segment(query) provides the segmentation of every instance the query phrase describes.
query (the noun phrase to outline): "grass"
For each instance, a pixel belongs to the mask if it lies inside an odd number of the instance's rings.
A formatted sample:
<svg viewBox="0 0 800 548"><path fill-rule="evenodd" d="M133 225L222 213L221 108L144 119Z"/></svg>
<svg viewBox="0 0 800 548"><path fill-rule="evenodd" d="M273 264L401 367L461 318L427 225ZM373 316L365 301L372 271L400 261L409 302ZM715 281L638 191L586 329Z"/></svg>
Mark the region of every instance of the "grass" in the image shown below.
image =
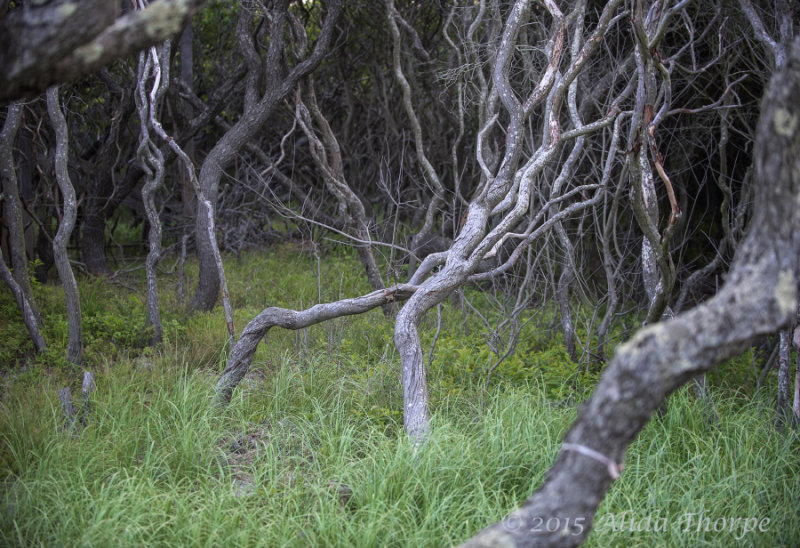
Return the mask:
<svg viewBox="0 0 800 548"><path fill-rule="evenodd" d="M549 370L564 367L545 329L532 321L519 362L495 373L498 382L484 390L486 363L477 323L467 339L457 336L463 319L458 311L445 306L442 334L430 372L434 432L424 449L416 451L403 436L398 361L391 344L391 326L378 311L296 332L274 331L258 351L252 371L237 390L229 408L220 415L211 409L212 388L224 359L225 329L220 311L184 317L174 304L174 278L165 277L161 286L169 327L165 346L158 351L108 342L113 335L93 328L94 344L109 351L88 353L98 381L91 398L89 426L79 432L64 431L56 390L77 377L73 369L37 358L23 371L7 367L0 411L0 544L10 546L435 546L457 544L518 506L542 481L575 414L575 404L591 386L591 376L556 384ZM708 423L706 409L687 388L673 395L665 417L652 421L628 450L625 471L602 504L586 546L796 546L800 538L800 456L795 435L774 431L768 390L751 399L721 385L712 390L718 423ZM282 247L268 254L247 254L227 270L237 303L237 327L266 305L305 306L315 303L322 287L324 300L359 293L366 287L352 256L346 254L321 263L321 282L317 285L314 260ZM130 294L83 280L80 290L99 325L129 329L140 329L142 320ZM46 316L58 310L58 291L39 287ZM743 532L746 518L769 519L763 531ZM425 331L429 345L436 317ZM125 324L113 318L125 313Z"/></svg>

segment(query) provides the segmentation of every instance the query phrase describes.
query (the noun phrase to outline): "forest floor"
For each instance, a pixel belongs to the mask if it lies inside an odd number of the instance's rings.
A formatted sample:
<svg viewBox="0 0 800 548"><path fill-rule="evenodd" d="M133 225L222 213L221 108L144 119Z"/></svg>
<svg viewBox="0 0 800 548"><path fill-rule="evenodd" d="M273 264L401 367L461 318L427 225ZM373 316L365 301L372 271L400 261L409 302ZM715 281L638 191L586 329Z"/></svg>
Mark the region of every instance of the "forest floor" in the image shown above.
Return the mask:
<svg viewBox="0 0 800 548"><path fill-rule="evenodd" d="M211 408L212 390L228 352L223 312L187 315L180 305L174 259L165 259L160 282L165 338L162 348L148 348L142 270L106 279L80 279L85 345L85 368L95 372L96 388L87 400L86 426L66 429L56 391L68 385L79 395L81 370L65 362L66 328L61 287L53 283L34 288L44 319L49 352L34 358L21 319L7 288L0 289L0 483L0 544L6 546L436 546L458 544L518 506L540 484L580 403L592 391L600 366L580 368L567 357L550 306L532 307L526 313L517 352L498 366L487 389L487 372L498 358L485 344L503 320L502 293L467 292L472 307L441 306L441 326L429 372L434 434L419 451L403 437L398 358L392 343L392 323L377 309L365 315L339 319L297 332L273 330L259 348L250 372L223 413ZM628 450L624 471L601 506L586 546L797 546L800 541L800 459L797 434L773 428L775 380L771 375L756 394L752 355L748 353L710 374L711 404L698 401L689 387L671 396L665 415L651 422ZM333 251L321 260L300 248L285 245L225 259L237 330L267 305L296 308L369 292L353 252ZM422 327L425 349L432 344L440 322L433 312ZM197 266L188 265L185 286L190 290ZM618 325L617 341L636 324ZM565 523L541 523L542 527L565 527Z"/></svg>

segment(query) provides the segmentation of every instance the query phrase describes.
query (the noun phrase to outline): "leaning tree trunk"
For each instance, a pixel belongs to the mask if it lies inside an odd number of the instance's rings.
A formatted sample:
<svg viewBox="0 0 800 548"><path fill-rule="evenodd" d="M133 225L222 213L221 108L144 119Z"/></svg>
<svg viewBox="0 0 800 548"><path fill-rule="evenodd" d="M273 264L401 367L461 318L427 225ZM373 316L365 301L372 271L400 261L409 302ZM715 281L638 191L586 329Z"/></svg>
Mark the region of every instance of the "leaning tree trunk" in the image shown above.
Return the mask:
<svg viewBox="0 0 800 548"><path fill-rule="evenodd" d="M575 423L566 435L562 448L542 487L522 507L507 518L481 532L463 546L562 547L579 545L588 535L595 512L619 471L626 449L668 395L694 377L745 350L755 337L771 334L787 325L797 312L800 265L800 107L800 39L795 41L787 67L775 75L765 95L755 143L756 197L751 230L738 250L725 286L709 301L668 321L648 326L619 348L589 401L583 406ZM555 532L542 531L536 524L554 517L569 527Z"/></svg>
<svg viewBox="0 0 800 548"><path fill-rule="evenodd" d="M56 134L55 167L57 182L63 198L63 206L62 219L53 242L53 248L56 267L64 289L69 333L68 339L67 360L73 363L79 363L82 355L82 337L80 301L77 284L69 260L67 245L74 227L77 215L76 195L68 173L68 161L69 153L68 130L65 118L61 109L58 85L47 89L47 109Z"/></svg>
<svg viewBox="0 0 800 548"><path fill-rule="evenodd" d="M517 0L507 19L492 76L494 91L501 100L494 103L496 109L501 102L510 119L504 132L506 141L505 153L495 173L489 173L478 146L479 161L486 173L486 184L479 188L469 206L463 225L450 251L426 257L409 282L420 286L398 314L394 334L394 342L400 356L404 397L404 425L411 439L421 442L430 430L427 385L418 326L424 314L469 280L482 260L493 254L527 213L535 182L546 166L554 160L566 142L610 125L617 117L620 98L616 100L603 118L570 131L562 131L558 121L565 101L568 88L597 50L604 33L612 23L620 0L612 0L606 4L594 28L576 55L571 55L567 70L560 74L558 68L564 59L567 19L553 2L544 2L552 18L547 65L537 84L524 101L520 101L512 87L510 76L511 61L521 27L527 22L531 6L529 0ZM556 211L551 210L556 204L580 191L580 186L557 198L552 198L541 206L524 232L516 236L520 241L507 264L511 264L529 244L560 220L599 199L599 195ZM540 108L546 129L542 142L522 166L525 128L534 111ZM499 115L497 111L480 133L490 130ZM439 271L431 274L432 268L444 262ZM584 186L597 190L600 184Z"/></svg>
<svg viewBox="0 0 800 548"><path fill-rule="evenodd" d="M16 101L8 106L5 122L0 133L0 176L2 176L2 192L5 196L3 216L7 225L9 234L8 241L10 265L15 282L23 292L29 307L35 318L37 323L41 325L41 318L33 296L28 274L28 264L26 253L22 207L16 171L13 156L13 147L22 116L22 102Z"/></svg>
<svg viewBox="0 0 800 548"><path fill-rule="evenodd" d="M7 284L13 295L21 312L24 322L33 342L35 350L39 352L46 350L46 344L40 331L38 322L30 302L22 289L14 278L4 260L0 256L0 278Z"/></svg>
<svg viewBox="0 0 800 548"><path fill-rule="evenodd" d="M9 229L9 253L12 272L0 256L0 275L12 291L34 345L35 351L40 352L46 350L46 344L39 328L41 321L40 315L35 303L28 275L24 241L24 232L18 184L12 151L15 137L21 120L22 106L21 102L15 102L8 106L7 116L0 135L0 174L4 180L2 188L4 216Z"/></svg>

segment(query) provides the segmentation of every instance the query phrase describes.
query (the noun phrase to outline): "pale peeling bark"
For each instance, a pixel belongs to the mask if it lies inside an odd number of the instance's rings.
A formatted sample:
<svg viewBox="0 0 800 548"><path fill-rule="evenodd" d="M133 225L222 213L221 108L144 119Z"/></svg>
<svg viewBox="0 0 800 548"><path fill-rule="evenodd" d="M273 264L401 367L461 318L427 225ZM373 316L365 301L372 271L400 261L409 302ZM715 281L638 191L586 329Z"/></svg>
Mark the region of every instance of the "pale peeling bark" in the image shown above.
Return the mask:
<svg viewBox="0 0 800 548"><path fill-rule="evenodd" d="M275 326L293 330L302 329L332 319L349 315L361 314L391 302L408 298L417 290L416 286L405 284L398 284L388 288L378 290L363 296L329 303L318 304L302 311L298 311L276 307L270 307L264 310L247 325L230 353L227 365L216 385L215 400L220 406L229 403L234 389L248 371L258 344L267 334L270 329Z"/></svg>
<svg viewBox="0 0 800 548"><path fill-rule="evenodd" d="M47 90L47 109L56 134L55 168L57 182L63 198L62 219L52 243L56 267L64 289L69 333L68 337L67 360L73 363L79 363L82 356L82 334L80 301L77 284L70 264L67 247L77 216L77 207L75 191L68 173L69 139L66 121L61 109L58 86L53 86Z"/></svg>
<svg viewBox="0 0 800 548"><path fill-rule="evenodd" d="M621 0L612 0L605 5L596 26L576 55L571 58L563 74L557 70L564 56L567 20L554 2L544 2L553 20L548 48L547 65L536 85L524 101L518 99L509 79L510 67L520 29L527 21L531 2L518 0L510 12L503 31L492 80L494 89L508 113L509 121L505 134L506 144L505 153L495 175L487 178L486 184L478 190L470 205L459 235L448 252L427 257L410 282L420 282L420 288L398 313L393 340L401 358L404 395L404 421L407 434L421 444L429 430L429 414L427 386L418 326L423 315L465 283L473 274L484 257L491 255L527 213L536 178L555 157L565 142L613 123L618 114L617 103L613 103L603 119L562 134L559 119L568 88L598 48L604 32L614 20ZM526 122L534 110L542 107L546 135L527 161L521 166ZM536 215L523 234L515 235L521 242L515 252L518 257L522 249L542 232L535 229L543 217ZM571 204L546 222L552 226L563 215L571 214L579 204ZM445 263L441 269L423 281L436 261ZM552 199L542 211L554 205ZM495 122L492 117L487 124Z"/></svg>
<svg viewBox="0 0 800 548"><path fill-rule="evenodd" d="M119 18L121 2L104 0L53 0L49 2L26 2L22 8L12 11L0 20L0 101L26 95L35 95L52 84L64 82L95 71L114 60L131 54L158 43L178 33L198 10L205 4L205 0L159 0L142 11L131 12Z"/></svg>
<svg viewBox="0 0 800 548"><path fill-rule="evenodd" d="M579 545L587 536L594 516L629 445L667 396L689 380L711 369L715 365L740 353L757 337L773 333L791 322L797 310L800 267L800 109L800 40L795 41L786 69L775 75L764 98L755 147L757 193L751 230L738 250L726 284L715 297L696 308L670 320L644 328L627 343L620 346L591 398L583 407L542 487L519 509L502 521L484 530L462 546L550 547ZM536 532L538 519L558 518L563 527L555 532Z"/></svg>
<svg viewBox="0 0 800 548"><path fill-rule="evenodd" d="M643 233L641 259L644 286L649 302L646 323L652 323L673 314L668 306L675 281L675 267L670 254L670 242L680 214L669 179L663 169L662 160L656 148L654 141L658 117L668 108L671 95L669 74L660 61L657 50L659 30L665 28L674 10L660 11L659 4L653 4L646 15L643 0L634 0L632 20L636 42L637 86L636 97L629 138L631 154L629 160L633 212L637 222ZM659 210L654 169L660 176L670 198L672 210L668 224L663 229L659 227ZM657 74L663 78L661 84L657 87ZM652 156L652 164L647 152Z"/></svg>

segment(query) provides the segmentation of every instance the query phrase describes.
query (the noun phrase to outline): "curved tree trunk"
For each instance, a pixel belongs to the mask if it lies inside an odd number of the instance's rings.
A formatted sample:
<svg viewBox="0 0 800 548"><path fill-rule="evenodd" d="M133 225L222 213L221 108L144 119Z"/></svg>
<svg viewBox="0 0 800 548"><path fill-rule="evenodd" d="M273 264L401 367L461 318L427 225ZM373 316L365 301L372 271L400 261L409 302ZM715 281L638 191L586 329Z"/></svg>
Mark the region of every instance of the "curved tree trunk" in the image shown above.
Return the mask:
<svg viewBox="0 0 800 548"><path fill-rule="evenodd" d="M270 40L264 68L253 66L250 70L263 71L267 83L266 90L256 102L256 84L261 80L259 73L248 79L248 88L245 95L245 108L241 118L226 132L207 155L200 169L199 182L204 198L210 202L212 209L216 208L218 188L224 170L231 165L241 149L255 136L280 102L293 90L299 81L318 66L327 50L333 34L335 21L341 8L341 0L328 0L327 13L316 44L312 53L293 67L287 76L282 77L287 16L288 0L279 0L273 3L273 16L270 28ZM220 279L214 253L214 246L211 241L213 234L209 236L207 218L204 206L200 203L196 219L197 251L199 263L199 276L198 287L190 303L191 308L198 310L210 310L216 301L220 287Z"/></svg>
<svg viewBox="0 0 800 548"><path fill-rule="evenodd" d="M149 226L148 235L149 250L145 261L148 320L153 330L152 345L159 345L162 341L162 330L157 282L157 266L161 256L162 227L155 201L155 194L162 184L164 177L164 158L159 148L155 146L150 136L150 128L159 124L157 120L160 102L169 84L169 62L170 46L167 42L159 47L154 46L139 55L138 78L136 93L136 102L140 120L140 141L137 153L140 162L146 173L146 181L141 192L143 205ZM148 92L146 88L151 76L153 80L152 89Z"/></svg>
<svg viewBox="0 0 800 548"><path fill-rule="evenodd" d="M77 216L76 195L68 173L69 142L68 129L60 104L59 87L53 86L47 90L47 109L56 134L55 168L58 185L63 197L63 206L62 219L53 242L53 248L56 266L64 288L69 332L68 340L67 359L73 363L79 363L82 355L82 337L80 301L77 284L69 260L67 247Z"/></svg>
<svg viewBox="0 0 800 548"><path fill-rule="evenodd" d="M247 372L258 345L273 326L294 330L300 329L342 316L360 314L392 302L408 298L418 288L407 284L399 284L389 288L381 289L360 297L342 300L331 303L318 304L302 311L298 311L275 307L267 308L248 323L232 350L226 367L217 383L215 390L215 400L218 405L225 405L230 402L233 391Z"/></svg>
<svg viewBox="0 0 800 548"><path fill-rule="evenodd" d="M543 486L522 507L507 518L480 533L463 546L562 547L579 545L587 536L597 508L619 471L626 449L668 395L694 377L743 351L755 337L773 333L789 323L796 316L800 267L800 140L800 40L796 40L785 69L775 75L763 100L755 147L757 193L750 233L739 248L725 286L709 301L668 321L646 327L618 349L591 398L581 409ZM539 520L557 516L561 524L571 523L571 528L549 533L536 526Z"/></svg>
<svg viewBox="0 0 800 548"><path fill-rule="evenodd" d="M523 102L518 99L509 79L510 64L521 26L527 22L530 6L528 0L517 0L506 21L493 73L493 85L510 119L506 132L506 147L505 154L496 172L476 194L469 206L462 229L448 252L426 258L409 283L421 285L398 314L394 334L394 341L401 359L404 394L404 418L407 434L419 444L429 431L428 395L418 325L425 313L466 282L484 258L493 254L512 228L516 227L527 211L535 179L555 157L569 137L574 138L612 123L618 113L614 106L601 121L562 134L557 122L568 88L594 53L620 2L613 0L606 4L596 27L571 61L563 75L557 75L565 49L566 25L565 18L553 1L545 4L553 19L547 67L536 86ZM519 166L522 156L524 127L532 112L542 107L548 129L542 143L523 165ZM529 225L514 253L517 257L530 242L582 204L575 204L556 213L534 231L544 213L557 202L550 200ZM444 262L442 269L422 281L435 265ZM495 124L496 115L490 119L482 132Z"/></svg>

